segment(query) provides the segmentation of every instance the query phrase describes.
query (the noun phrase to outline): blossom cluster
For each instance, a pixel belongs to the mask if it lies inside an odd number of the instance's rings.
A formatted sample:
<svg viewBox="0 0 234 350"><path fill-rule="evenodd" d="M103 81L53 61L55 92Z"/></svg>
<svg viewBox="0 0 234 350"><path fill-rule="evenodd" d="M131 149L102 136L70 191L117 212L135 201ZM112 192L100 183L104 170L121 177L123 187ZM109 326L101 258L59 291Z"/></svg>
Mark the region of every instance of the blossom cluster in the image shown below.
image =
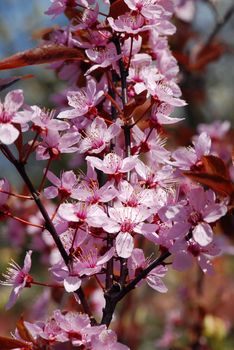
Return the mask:
<svg viewBox="0 0 234 350"><path fill-rule="evenodd" d="M133 282L138 286L144 281L153 289L162 293L168 292L162 279L167 273L168 269L164 261L152 266L158 253L170 256L172 268L182 270L189 268L195 260L206 274L212 272L212 257L219 255L222 247L214 234L216 224L220 218L226 215L230 198L185 177L185 173L199 172L203 168L206 157L219 157L221 153L218 131L225 134L230 126L224 123L217 127L200 125L199 133L188 148L180 147L174 150L169 146L165 134L165 126L179 123L184 119L171 116L176 107L182 107L187 104L181 97L177 62L169 48L168 39L176 30L171 20L174 15L180 16L184 15L182 2L169 0L124 0L118 14L114 13L108 1L103 2L110 12L105 15L99 11L99 1L85 1L54 0L46 13L54 17L65 13L69 19L69 26L51 30L45 39L46 44L77 49L77 56L81 55L83 59L56 62L49 67L57 73L59 78L67 81L69 86L63 94L56 96L59 105L56 111L48 111L35 105L31 106L24 103L23 90L17 89L7 94L0 110L0 142L5 156L9 145L15 144L19 154L18 169L26 164L30 155L35 153L37 161L47 160L42 183L38 191L47 214L47 220L40 207L26 210L22 219L9 224L9 237L17 246L27 232L30 237L31 249L42 252L54 283L69 293L75 293L94 277L105 293L117 285L122 289ZM84 349L128 349L117 342L115 334L106 328L107 323L91 327L89 315L56 310L48 321L31 324L25 321L25 326L33 339L33 343L47 341L52 345L70 341L72 345ZM12 307L21 290L37 283L29 273L31 265L31 251L26 254L23 268L12 262L2 284L12 285L13 289L7 307ZM1 179L0 184L0 210L2 216L14 218L12 212L19 210L20 197L8 206L11 187L7 179ZM66 152L74 156L71 164L86 163L86 171L63 170L58 175L48 168ZM30 129L31 139L23 145L22 135ZM146 258L142 242L149 247L152 254ZM149 272L141 278L141 273L149 268ZM22 230L26 222L30 224ZM44 186L46 180L51 184ZM34 193L29 185L29 192Z"/></svg>

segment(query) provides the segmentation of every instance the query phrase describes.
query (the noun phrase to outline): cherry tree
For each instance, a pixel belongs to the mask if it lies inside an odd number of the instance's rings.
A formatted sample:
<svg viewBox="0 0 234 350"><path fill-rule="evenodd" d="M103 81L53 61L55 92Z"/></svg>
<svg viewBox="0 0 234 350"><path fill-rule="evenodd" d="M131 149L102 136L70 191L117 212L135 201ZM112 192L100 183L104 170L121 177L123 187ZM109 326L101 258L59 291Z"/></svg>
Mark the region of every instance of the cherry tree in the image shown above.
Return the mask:
<svg viewBox="0 0 234 350"><path fill-rule="evenodd" d="M167 40L176 33L175 18L190 21L194 14L194 1L152 0L148 1L136 0L97 1L93 0L52 0L45 14L54 18L64 14L69 22L66 26L50 29L42 38L41 44L36 48L16 54L0 62L0 70L47 63L59 78L66 81L67 86L60 101L52 112L40 106L28 105L22 89L16 89L6 94L0 108L0 149L2 154L12 165L24 183L23 193L17 193L6 177L0 180L0 207L1 219L9 233L9 242L19 242L25 257L23 267L12 259L0 283L12 287L6 309L14 306L24 289L42 286L46 289L58 290L66 296L63 303L41 319L20 319L11 338L0 337L0 347L11 349L53 349L62 346L88 350L111 349L122 350L130 348L117 340L122 336L111 329L111 321L117 316L116 307L130 293L146 284L157 293L168 293L166 277L169 270L187 270L195 263L205 275L213 273L213 259L225 251L223 242L215 234L217 227L233 208L233 192L231 151L226 144L223 158L222 136L227 134L230 125L226 123L199 126L199 132L193 136L189 147L173 145L173 136L166 130L169 125L180 125L184 119L183 107L187 105L180 88L180 68ZM36 186L30 174L30 162L33 157L41 164L41 183ZM50 282L41 281L30 271L39 253L41 259L37 262L48 274ZM205 58L208 42L202 44L193 55L193 60ZM3 80L1 84L3 90L22 78ZM96 292L100 293L98 313L91 301ZM65 169L61 168L60 158L70 156ZM56 163L61 173L51 169ZM80 169L71 164L82 164ZM180 116L174 116L175 109Z"/></svg>

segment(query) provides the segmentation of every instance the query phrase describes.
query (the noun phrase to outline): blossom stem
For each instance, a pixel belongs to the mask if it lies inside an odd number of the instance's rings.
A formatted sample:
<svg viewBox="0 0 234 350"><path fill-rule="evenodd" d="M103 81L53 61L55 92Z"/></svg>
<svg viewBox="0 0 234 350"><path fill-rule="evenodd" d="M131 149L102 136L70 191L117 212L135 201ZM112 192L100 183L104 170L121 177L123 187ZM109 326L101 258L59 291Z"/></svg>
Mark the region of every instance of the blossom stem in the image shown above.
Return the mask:
<svg viewBox="0 0 234 350"><path fill-rule="evenodd" d="M34 285L46 287L53 288L65 288L61 285L55 285L44 283L38 282L33 280L33 281L29 283Z"/></svg>
<svg viewBox="0 0 234 350"><path fill-rule="evenodd" d="M33 141L30 146L27 153L26 154L23 160L21 161L25 164L26 164L28 159L30 155L33 150L33 148L36 142L39 135L39 133L37 132L33 140Z"/></svg>
<svg viewBox="0 0 234 350"><path fill-rule="evenodd" d="M62 201L61 199L57 205L57 207L56 207L54 212L51 217L51 221L53 221L55 217L62 202Z"/></svg>
<svg viewBox="0 0 234 350"><path fill-rule="evenodd" d="M8 195L16 197L22 199L28 200L32 200L34 199L30 196L23 195L17 194L11 192L5 191L1 189L0 188L0 192L3 193L8 194Z"/></svg>
<svg viewBox="0 0 234 350"><path fill-rule="evenodd" d="M40 185L39 188L38 192L41 193L42 190L46 179L47 174L49 170L50 164L51 166L52 158L50 157L47 164L46 169L44 172L44 174Z"/></svg>
<svg viewBox="0 0 234 350"><path fill-rule="evenodd" d="M28 221L13 215L14 214L12 214L8 212L4 212L4 216L5 215L23 224L27 224L26 225L42 229L44 229L46 228L42 225L36 224L32 224L34 223L28 222Z"/></svg>

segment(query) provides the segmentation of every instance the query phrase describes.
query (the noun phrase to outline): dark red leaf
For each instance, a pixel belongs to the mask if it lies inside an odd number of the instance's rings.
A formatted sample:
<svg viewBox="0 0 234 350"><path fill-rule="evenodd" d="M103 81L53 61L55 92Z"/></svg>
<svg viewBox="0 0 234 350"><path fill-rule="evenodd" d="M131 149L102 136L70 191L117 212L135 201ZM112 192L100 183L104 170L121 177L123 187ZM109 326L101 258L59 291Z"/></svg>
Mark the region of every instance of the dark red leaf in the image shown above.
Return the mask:
<svg viewBox="0 0 234 350"><path fill-rule="evenodd" d="M48 63L52 63L57 61L76 60L84 60L84 55L81 49L70 48L65 46L53 45L46 45L36 48L35 48L21 52L0 61L0 70L12 69L21 67L26 66L41 64Z"/></svg>
<svg viewBox="0 0 234 350"><path fill-rule="evenodd" d="M215 175L214 174L221 176L228 180L230 180L229 170L222 159L216 156L210 155L206 155L208 156L203 156L201 159L205 172Z"/></svg>
<svg viewBox="0 0 234 350"><path fill-rule="evenodd" d="M227 195L232 196L234 192L234 185L230 178L229 171L227 167L221 158L211 155L201 157L202 165L201 171L184 171L184 175L188 177L192 180L209 187L215 191L223 195Z"/></svg>
<svg viewBox="0 0 234 350"><path fill-rule="evenodd" d="M129 11L129 9L125 2L122 0L116 0L111 4L109 16L114 18L115 19L119 16L125 14L125 12Z"/></svg>
<svg viewBox="0 0 234 350"><path fill-rule="evenodd" d="M234 190L234 186L232 182L221 176L213 174L205 173L194 172L190 171L186 171L185 173L184 171L184 175L188 177L192 180L201 184L207 186L213 190L225 196L228 195L232 195Z"/></svg>
<svg viewBox="0 0 234 350"><path fill-rule="evenodd" d="M19 340L6 337L1 337L0 335L0 350L12 349L21 348L28 349L32 349L32 347L27 343Z"/></svg>

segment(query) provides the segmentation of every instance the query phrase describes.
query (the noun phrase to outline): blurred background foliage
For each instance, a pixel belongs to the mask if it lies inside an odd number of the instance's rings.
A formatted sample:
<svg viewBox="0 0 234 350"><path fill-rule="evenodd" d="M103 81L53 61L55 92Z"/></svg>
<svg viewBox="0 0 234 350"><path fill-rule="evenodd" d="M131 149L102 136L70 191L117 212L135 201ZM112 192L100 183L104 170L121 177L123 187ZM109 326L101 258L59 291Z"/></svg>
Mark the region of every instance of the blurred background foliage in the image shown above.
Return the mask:
<svg viewBox="0 0 234 350"><path fill-rule="evenodd" d="M139 288L127 297L118 308L119 315L113 325L121 336L121 340L127 344L133 344L132 350L168 349L173 350L234 350L234 321L233 304L234 292L233 269L234 265L233 258L223 258L216 261L216 274L211 277L200 277L200 272L196 267L187 273L176 273L172 270L167 277L168 293L164 295L155 293L146 286ZM187 73L182 78L182 85L184 93L188 99L189 105L181 113L186 119L185 123L186 127L194 127L201 122L211 122L218 119L234 121L234 15L217 35L218 43L224 44L225 49L223 54L216 60L207 65L204 70ZM0 0L0 59L21 51L34 47L38 44L37 38L41 29L57 25L66 25L66 18L60 16L53 20L44 14L49 5L49 0ZM25 99L28 104L36 104L42 107L53 108L54 106L51 96L55 93L63 90L65 83L59 81L48 67L42 65L1 72L1 78L26 74L34 74L33 78L17 83L14 88L22 88L25 93ZM41 292L42 288L25 289L16 305L6 314L4 309L9 293L5 287L0 287L0 325L1 335L7 335L10 331L14 330L15 322L24 311L24 317L30 319L30 313L37 297ZM211 7L206 1L196 0L197 9L196 14L191 26L186 24L175 23L188 31L194 31L195 35L184 47L185 51L190 49L199 38L204 39L212 32L217 20ZM0 229L0 249L1 259L0 272L5 271L6 265L11 258L16 259L20 264L25 253L19 258L20 247L8 248L12 244L8 241L6 229ZM1 158L0 163L1 178L5 176L16 184L20 185L19 179L7 162ZM214 0L217 7L218 18L222 18L234 0ZM42 281L46 274L36 253L32 259L39 262L33 265L33 271ZM204 347L189 346L199 333L204 335ZM42 163L31 162L32 177L37 177L38 172L41 173ZM176 337L172 347L162 346L166 344L166 336ZM51 310L57 306L58 297L54 291L54 303L50 306ZM171 41L172 48L176 48L176 43L173 37ZM165 328L168 334L162 339Z"/></svg>

